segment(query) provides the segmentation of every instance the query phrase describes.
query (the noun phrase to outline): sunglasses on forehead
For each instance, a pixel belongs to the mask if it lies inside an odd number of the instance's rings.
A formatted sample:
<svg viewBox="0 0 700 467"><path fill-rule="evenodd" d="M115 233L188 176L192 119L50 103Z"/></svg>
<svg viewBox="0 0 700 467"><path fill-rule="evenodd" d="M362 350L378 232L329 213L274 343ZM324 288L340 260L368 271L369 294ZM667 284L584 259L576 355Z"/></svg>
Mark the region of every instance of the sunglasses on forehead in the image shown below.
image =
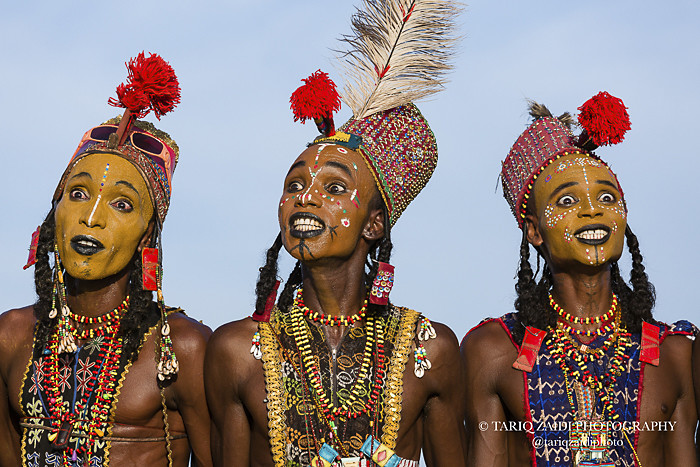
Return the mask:
<svg viewBox="0 0 700 467"><path fill-rule="evenodd" d="M129 134L129 140L134 147L147 154L157 157L165 161L168 156L168 149L162 142L150 134L134 131ZM108 141L111 134L117 133L118 126L114 125L100 125L92 129L86 139L97 141Z"/></svg>

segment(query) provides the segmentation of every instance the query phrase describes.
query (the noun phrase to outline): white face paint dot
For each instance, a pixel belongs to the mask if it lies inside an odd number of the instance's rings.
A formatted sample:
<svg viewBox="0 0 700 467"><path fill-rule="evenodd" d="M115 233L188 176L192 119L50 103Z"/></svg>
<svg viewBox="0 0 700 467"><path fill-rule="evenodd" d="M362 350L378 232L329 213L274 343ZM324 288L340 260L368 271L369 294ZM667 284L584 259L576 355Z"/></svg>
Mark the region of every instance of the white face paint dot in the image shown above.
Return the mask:
<svg viewBox="0 0 700 467"><path fill-rule="evenodd" d="M346 228L350 226L350 222L349 219L345 218L341 219L341 224Z"/></svg>
<svg viewBox="0 0 700 467"><path fill-rule="evenodd" d="M340 153L345 154L349 153L348 152L345 148L341 147L337 147L337 151Z"/></svg>

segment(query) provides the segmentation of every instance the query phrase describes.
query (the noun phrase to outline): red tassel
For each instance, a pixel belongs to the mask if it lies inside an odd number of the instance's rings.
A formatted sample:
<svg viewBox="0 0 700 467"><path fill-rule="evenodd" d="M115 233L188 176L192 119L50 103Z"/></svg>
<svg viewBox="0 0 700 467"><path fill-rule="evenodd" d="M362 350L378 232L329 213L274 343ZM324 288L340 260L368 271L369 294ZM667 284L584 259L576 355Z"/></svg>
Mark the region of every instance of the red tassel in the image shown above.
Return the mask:
<svg viewBox="0 0 700 467"><path fill-rule="evenodd" d="M143 248L142 253L142 281L143 290L156 291L157 289L157 280L156 276L158 264L158 248Z"/></svg>
<svg viewBox="0 0 700 467"><path fill-rule="evenodd" d="M616 144L624 140L625 133L631 128L630 119L625 106L622 100L613 96L606 92L601 92L596 95L587 101L577 109L581 112L578 116L579 122L593 142L597 146Z"/></svg>
<svg viewBox="0 0 700 467"><path fill-rule="evenodd" d="M32 234L29 252L28 260L26 264L23 268L25 270L33 265L37 262L36 254L38 246L39 237L41 226L39 226Z"/></svg>
<svg viewBox="0 0 700 467"><path fill-rule="evenodd" d="M291 108L294 114L294 121L305 121L311 119L323 120L328 118L332 119L333 113L339 111L341 106L340 97L336 89L335 83L330 79L328 75L320 70L318 70L307 78L301 80L305 83L295 91L290 98Z"/></svg>
<svg viewBox="0 0 700 467"><path fill-rule="evenodd" d="M157 54L151 54L146 58L143 51L136 57L127 62L128 76L127 82L120 84L117 88L117 99L109 98L109 104L116 107L127 108L138 118L143 118L152 110L158 120L165 113L171 112L180 101L180 89L178 80L172 67Z"/></svg>

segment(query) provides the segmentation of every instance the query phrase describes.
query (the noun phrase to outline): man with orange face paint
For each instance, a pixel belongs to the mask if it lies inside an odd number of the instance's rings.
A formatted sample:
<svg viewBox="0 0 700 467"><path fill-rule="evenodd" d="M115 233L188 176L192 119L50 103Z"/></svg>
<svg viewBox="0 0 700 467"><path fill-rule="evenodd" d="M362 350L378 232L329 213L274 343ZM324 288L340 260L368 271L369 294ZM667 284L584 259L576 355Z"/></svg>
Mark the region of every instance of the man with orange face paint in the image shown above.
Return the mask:
<svg viewBox="0 0 700 467"><path fill-rule="evenodd" d="M140 55L128 64L130 81L117 89L118 99L109 102L126 109L124 116L86 131L55 191L52 209L34 236L28 266L35 264L35 281L38 300L33 306L8 311L0 316L0 466L54 466L187 465L192 454L198 465L211 465L208 410L203 397L203 353L211 331L207 327L164 305L161 284L160 232L169 206L172 178L179 150L169 136L146 122L137 121L152 110L158 118L179 103L179 85L171 67L157 55Z"/></svg>
<svg viewBox="0 0 700 467"><path fill-rule="evenodd" d="M696 465L693 437L697 423L691 369L691 350L698 329L685 320L668 325L652 318L655 293L643 266L638 241L627 224L627 208L618 179L605 162L592 152L597 146L619 143L631 125L623 101L602 92L579 108L579 121L584 130L577 138L571 133L572 117L567 113L555 119L546 107L532 102L530 112L535 122L517 139L502 167L504 193L523 232L515 307L518 312L486 320L468 333L461 345L466 382L465 407L473 465L591 466L629 466ZM618 264L626 241L633 260L629 284L622 279ZM538 282L529 262L530 245L546 260Z"/></svg>
<svg viewBox="0 0 700 467"><path fill-rule="evenodd" d="M213 415L213 453L215 466L359 466L416 467L422 451L428 466L464 466L464 430L461 418L459 349L455 336L446 326L431 322L418 312L391 304L387 298L393 283L393 267L388 264L392 247L390 230L409 203L417 196L432 174L437 161L436 139L411 98L437 90L439 70L414 66L421 52L438 61L448 57L449 31L456 11L452 2L417 2L410 12L400 10L405 2L366 2L367 9L352 20L358 35L347 41L377 40L367 47L395 47L394 61L372 63L361 82L377 85L352 87L344 93L354 116L336 132L332 116L341 103L334 84L323 71L315 72L291 97L296 120L314 119L321 134L290 166L278 207L279 233L257 280L257 312L250 318L224 325L215 332L206 351L205 374L207 397ZM298 261L276 303L278 253L282 247ZM408 37L383 38L385 30L420 32L424 49L416 52ZM368 58L355 49L348 56ZM393 18L393 25L372 23ZM389 53L375 53L372 57L391 57Z"/></svg>

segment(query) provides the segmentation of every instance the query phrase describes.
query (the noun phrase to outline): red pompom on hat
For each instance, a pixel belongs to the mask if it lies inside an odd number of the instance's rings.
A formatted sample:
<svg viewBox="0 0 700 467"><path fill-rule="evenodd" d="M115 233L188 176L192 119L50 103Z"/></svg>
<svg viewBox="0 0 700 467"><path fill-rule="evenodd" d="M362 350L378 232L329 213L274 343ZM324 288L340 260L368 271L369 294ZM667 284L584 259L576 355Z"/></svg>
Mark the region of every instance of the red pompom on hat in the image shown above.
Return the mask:
<svg viewBox="0 0 700 467"><path fill-rule="evenodd" d="M290 102L294 117L294 121L302 120L302 123L309 119L313 119L321 132L327 136L331 136L335 134L333 119L333 113L340 110L341 104L340 97L336 89L336 84L328 77L330 76L319 69L307 78L301 80L305 83L294 91L290 98Z"/></svg>
<svg viewBox="0 0 700 467"><path fill-rule="evenodd" d="M579 122L584 129L584 133L579 140L583 144L588 137L594 143L596 147L607 145L617 144L624 140L624 135L631 128L630 119L625 106L622 100L603 91L594 96L577 109L580 111L578 118Z"/></svg>
<svg viewBox="0 0 700 467"><path fill-rule="evenodd" d="M178 80L172 67L161 57L157 54L150 54L147 58L142 51L136 58L132 58L127 64L128 78L126 83L121 83L117 88L118 99L110 98L109 104L116 107L126 108L137 118L143 118L152 110L158 120L163 115L173 110L180 101L180 89Z"/></svg>

